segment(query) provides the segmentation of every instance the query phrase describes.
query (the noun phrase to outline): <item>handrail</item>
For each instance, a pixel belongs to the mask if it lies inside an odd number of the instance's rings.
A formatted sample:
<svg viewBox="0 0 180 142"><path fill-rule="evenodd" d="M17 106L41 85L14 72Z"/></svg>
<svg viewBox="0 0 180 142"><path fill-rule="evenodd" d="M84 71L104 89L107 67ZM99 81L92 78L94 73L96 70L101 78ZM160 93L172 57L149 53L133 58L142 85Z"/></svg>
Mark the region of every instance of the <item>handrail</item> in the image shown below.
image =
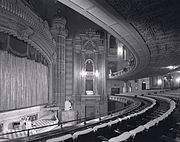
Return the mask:
<svg viewBox="0 0 180 142"><path fill-rule="evenodd" d="M115 120L107 122L109 123L104 123L97 125L94 127L93 128L94 132L98 130L97 129L106 127L107 125L108 127L111 126L113 124L120 122L124 120L127 120L132 118L138 115L140 115L151 109L153 106L154 108L155 103L156 104L154 99L150 99L146 97L143 97L143 99L147 98L145 99L150 100L152 101L152 105L144 109L137 113L133 114L131 114L122 118L118 118ZM119 97L121 96L116 96Z"/></svg>
<svg viewBox="0 0 180 142"><path fill-rule="evenodd" d="M70 120L70 121L59 122L54 124L41 126L35 128L31 128L23 130L19 130L11 132L4 133L0 133L0 136L7 135L15 133L23 132L27 132L26 136L29 137L30 135L30 131L40 129L49 127L54 126L61 126L62 129L63 127L63 125L68 123L75 122L84 122L84 125L86 125L86 120L93 119L95 118L93 117L94 118L90 117L85 117L83 118ZM131 105L127 106L124 108L117 109L110 111L109 112L96 115L95 117L99 118L99 122L100 121L103 119L100 117L109 116L113 117L113 115L115 115L118 111L122 111L123 109L124 113L126 112L124 110L128 110L128 108L132 108L129 106ZM107 115L108 114L110 115Z"/></svg>
<svg viewBox="0 0 180 142"><path fill-rule="evenodd" d="M131 114L122 118L118 117L116 117L116 119L112 121L111 122L112 117L110 120L110 121L107 122L107 120L105 123L101 123L97 125L93 126L95 127L89 126L88 127L88 128L92 128L91 130L87 132L86 130L80 131L82 130L75 132L73 133L75 134L72 134L73 139L75 139L79 136L77 134L76 137L73 137L73 135L78 133L79 135L83 135L85 133L91 132L93 128L93 131L96 132L97 130L108 126L109 127L112 125L122 121L125 120L131 119L131 118L136 116L139 115L140 115L146 111L152 108L155 104L153 103L152 105L147 108L146 108L139 112L135 114ZM58 140L58 138L52 138L48 141L51 141ZM62 136L59 136L60 139L62 139L62 137L64 138L65 141L67 139L65 138ZM121 96L116 96L119 97ZM152 98L151 100L153 100Z"/></svg>
<svg viewBox="0 0 180 142"><path fill-rule="evenodd" d="M134 64L130 66L124 67L124 69L118 71L111 74L109 74L109 78L112 79L123 75L129 72L135 67L135 62Z"/></svg>

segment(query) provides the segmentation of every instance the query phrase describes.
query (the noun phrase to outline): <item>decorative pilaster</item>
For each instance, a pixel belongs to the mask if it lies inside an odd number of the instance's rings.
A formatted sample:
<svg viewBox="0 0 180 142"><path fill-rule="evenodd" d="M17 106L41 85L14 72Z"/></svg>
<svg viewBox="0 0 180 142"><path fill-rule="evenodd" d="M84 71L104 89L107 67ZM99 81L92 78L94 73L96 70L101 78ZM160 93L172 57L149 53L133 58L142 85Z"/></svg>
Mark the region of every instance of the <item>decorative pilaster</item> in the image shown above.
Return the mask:
<svg viewBox="0 0 180 142"><path fill-rule="evenodd" d="M55 84L54 92L55 98L55 102L59 105L61 110L65 109L64 108L65 98L66 100L65 91L65 44L66 46L65 41L67 35L67 31L65 27L66 23L66 19L63 17L59 16L59 14L53 19L52 23L51 32L56 42L56 50L57 56L55 64L55 71L54 76L55 74L55 80L54 84Z"/></svg>

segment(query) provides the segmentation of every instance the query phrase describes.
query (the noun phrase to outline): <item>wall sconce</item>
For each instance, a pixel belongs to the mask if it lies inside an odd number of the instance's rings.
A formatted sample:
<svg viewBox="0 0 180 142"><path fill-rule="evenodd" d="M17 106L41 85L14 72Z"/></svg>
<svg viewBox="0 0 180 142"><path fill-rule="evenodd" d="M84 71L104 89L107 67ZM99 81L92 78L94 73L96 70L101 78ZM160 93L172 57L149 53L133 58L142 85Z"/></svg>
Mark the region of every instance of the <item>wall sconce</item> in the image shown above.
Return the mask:
<svg viewBox="0 0 180 142"><path fill-rule="evenodd" d="M167 78L168 77L164 76L164 80L167 80Z"/></svg>
<svg viewBox="0 0 180 142"><path fill-rule="evenodd" d="M178 77L177 79L176 77L176 82L179 83L180 83L180 77Z"/></svg>
<svg viewBox="0 0 180 142"><path fill-rule="evenodd" d="M123 58L123 44L119 42L118 41L117 54L118 56L122 58Z"/></svg>
<svg viewBox="0 0 180 142"><path fill-rule="evenodd" d="M157 80L157 85L162 85L162 80L160 79Z"/></svg>
<svg viewBox="0 0 180 142"><path fill-rule="evenodd" d="M99 73L98 70L96 70L95 75L97 77L99 77Z"/></svg>
<svg viewBox="0 0 180 142"><path fill-rule="evenodd" d="M83 78L84 77L87 75L87 72L83 70L82 70L80 74Z"/></svg>
<svg viewBox="0 0 180 142"><path fill-rule="evenodd" d="M177 68L179 66L168 66L165 68L172 70Z"/></svg>

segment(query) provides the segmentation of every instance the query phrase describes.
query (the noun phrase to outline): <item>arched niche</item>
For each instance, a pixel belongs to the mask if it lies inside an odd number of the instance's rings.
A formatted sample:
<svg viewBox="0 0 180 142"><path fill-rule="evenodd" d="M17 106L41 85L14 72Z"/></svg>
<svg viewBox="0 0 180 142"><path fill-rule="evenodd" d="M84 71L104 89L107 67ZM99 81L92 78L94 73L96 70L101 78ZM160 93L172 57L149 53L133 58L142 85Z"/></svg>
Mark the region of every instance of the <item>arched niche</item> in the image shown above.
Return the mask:
<svg viewBox="0 0 180 142"><path fill-rule="evenodd" d="M117 48L116 42L116 38L115 37L111 35L110 38L110 48Z"/></svg>
<svg viewBox="0 0 180 142"><path fill-rule="evenodd" d="M85 90L87 95L91 95L95 93L93 93L94 91L94 74L93 74L95 70L94 67L94 63L92 59L87 59L85 62L85 69L87 73L87 75L85 81Z"/></svg>
<svg viewBox="0 0 180 142"><path fill-rule="evenodd" d="M88 72L93 72L94 70L94 63L92 59L87 59L85 62L85 70Z"/></svg>

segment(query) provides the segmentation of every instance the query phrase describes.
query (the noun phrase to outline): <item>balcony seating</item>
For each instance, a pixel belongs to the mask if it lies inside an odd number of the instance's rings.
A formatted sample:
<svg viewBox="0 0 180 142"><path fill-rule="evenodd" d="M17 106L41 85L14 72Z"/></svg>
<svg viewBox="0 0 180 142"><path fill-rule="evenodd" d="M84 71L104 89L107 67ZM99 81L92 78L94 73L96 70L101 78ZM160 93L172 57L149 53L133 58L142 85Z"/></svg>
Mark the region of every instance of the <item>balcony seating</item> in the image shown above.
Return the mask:
<svg viewBox="0 0 180 142"><path fill-rule="evenodd" d="M131 133L129 132L124 132L124 133L116 137L110 139L109 142L126 142L131 140Z"/></svg>
<svg viewBox="0 0 180 142"><path fill-rule="evenodd" d="M108 142L108 139L106 137L102 136L98 136L98 137L97 141L100 142Z"/></svg>
<svg viewBox="0 0 180 142"><path fill-rule="evenodd" d="M88 123L87 126L81 125L77 125L78 130L74 129L75 130L72 130L76 132L72 133L72 137L69 136L69 138L67 137L59 136L54 139L60 141L58 140L64 139L64 141L75 141L79 142L88 141L95 141L101 136L107 138L105 139L110 139L110 138L119 136L121 134L125 133L125 131L130 131L133 129L134 129L143 123L147 122L147 120L145 120L141 121L141 116L145 117L146 115L147 114L151 112L151 109L155 109L154 108L156 105L156 101L153 99L142 96L136 96L138 97L132 99L132 96L130 96L133 101L133 99L137 100L141 98L141 101L136 101L128 108L124 110L123 110L126 115L120 115L123 114L118 112L114 115L110 115L105 117L101 117L102 124L101 122L100 124L99 118L93 125L94 121L91 122L93 123ZM129 135L131 136L127 139L128 141L132 140L133 136L134 135ZM138 109L138 111L136 111L133 109ZM138 123L134 124L134 122L135 121ZM49 139L53 141L53 138Z"/></svg>
<svg viewBox="0 0 180 142"><path fill-rule="evenodd" d="M88 142L91 142L95 140L95 136L94 138L95 135L92 128L87 128L87 129L75 132L73 135L73 137L74 141L79 142L86 142L84 141ZM87 138L88 136L88 140Z"/></svg>
<svg viewBox="0 0 180 142"><path fill-rule="evenodd" d="M145 118L143 123L146 122L146 124L140 126L130 131L127 128L126 130L124 133L110 139L109 142L114 142L114 141L118 142L129 141L131 137L132 139L133 137L133 141L138 142L143 142L143 139L144 135L145 135L150 138L154 137L157 135L161 134L161 132L159 128L165 124L164 122L166 122L171 114L175 108L175 102L167 98L157 97L158 101L159 101L159 105L156 106L154 111L148 111L145 109L137 113L140 114L144 114L140 116L146 117ZM131 125L131 123L129 120L129 125ZM142 119L136 119L139 120L144 120ZM126 129L126 124L124 124ZM146 121L151 120L148 122Z"/></svg>
<svg viewBox="0 0 180 142"><path fill-rule="evenodd" d="M46 141L47 142L73 142L73 136L70 134L66 134L66 135L59 137L53 138Z"/></svg>
<svg viewBox="0 0 180 142"><path fill-rule="evenodd" d="M137 128L130 131L128 132L130 132L132 137L133 137L133 141L138 141L136 142L142 141L143 135L145 135L145 129L144 125L142 125L138 127Z"/></svg>

